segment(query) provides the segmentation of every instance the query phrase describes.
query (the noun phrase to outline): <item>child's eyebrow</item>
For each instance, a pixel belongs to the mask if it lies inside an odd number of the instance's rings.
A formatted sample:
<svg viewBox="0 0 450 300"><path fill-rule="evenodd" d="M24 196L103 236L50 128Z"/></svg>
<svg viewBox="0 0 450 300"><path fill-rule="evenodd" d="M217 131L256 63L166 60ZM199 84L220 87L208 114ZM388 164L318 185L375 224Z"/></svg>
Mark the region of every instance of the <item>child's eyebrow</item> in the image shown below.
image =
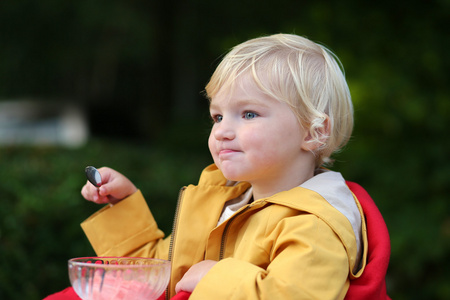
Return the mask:
<svg viewBox="0 0 450 300"><path fill-rule="evenodd" d="M213 101L210 101L209 109L211 110L212 109L218 109L218 105L214 104Z"/></svg>
<svg viewBox="0 0 450 300"><path fill-rule="evenodd" d="M255 105L268 108L270 106L265 101L253 98L244 98L242 99L230 100L226 103L230 103L233 106L240 106L251 105ZM211 109L219 109L220 107L220 105L218 105L212 100L209 107Z"/></svg>

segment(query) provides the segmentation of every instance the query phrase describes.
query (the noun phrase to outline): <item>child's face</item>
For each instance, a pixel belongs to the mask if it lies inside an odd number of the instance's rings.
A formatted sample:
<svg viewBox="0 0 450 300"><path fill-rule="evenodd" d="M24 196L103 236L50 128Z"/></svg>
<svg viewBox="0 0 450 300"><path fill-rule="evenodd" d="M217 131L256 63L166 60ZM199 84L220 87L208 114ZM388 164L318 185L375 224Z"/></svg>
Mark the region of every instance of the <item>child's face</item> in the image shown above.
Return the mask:
<svg viewBox="0 0 450 300"><path fill-rule="evenodd" d="M268 186L295 178L306 163L314 163L314 156L303 148L307 134L301 127L296 117L287 104L276 100L260 91L249 74L243 74L238 80L233 89L222 88L211 101L210 112L214 122L209 139L209 148L215 163L227 179L237 181L248 181L253 185Z"/></svg>

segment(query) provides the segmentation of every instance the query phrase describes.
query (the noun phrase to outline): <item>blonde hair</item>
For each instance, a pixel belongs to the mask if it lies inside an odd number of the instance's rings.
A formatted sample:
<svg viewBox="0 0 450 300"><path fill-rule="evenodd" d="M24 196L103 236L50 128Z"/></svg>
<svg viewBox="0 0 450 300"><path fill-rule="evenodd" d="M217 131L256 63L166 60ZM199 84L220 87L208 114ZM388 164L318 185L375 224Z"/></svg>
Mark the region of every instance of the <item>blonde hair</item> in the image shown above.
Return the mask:
<svg viewBox="0 0 450 300"><path fill-rule="evenodd" d="M213 74L205 89L208 98L212 99L221 88L231 88L238 77L243 73L250 72L255 82L261 89L265 93L272 97L289 105L297 117L301 126L309 131L311 138L310 142L315 142L321 145L313 152L316 157L316 166L333 163L330 156L341 149L349 140L353 127L353 108L349 90L345 77L342 65L337 57L325 47L300 36L289 34L278 34L269 36L252 39L236 46L226 55Z"/></svg>

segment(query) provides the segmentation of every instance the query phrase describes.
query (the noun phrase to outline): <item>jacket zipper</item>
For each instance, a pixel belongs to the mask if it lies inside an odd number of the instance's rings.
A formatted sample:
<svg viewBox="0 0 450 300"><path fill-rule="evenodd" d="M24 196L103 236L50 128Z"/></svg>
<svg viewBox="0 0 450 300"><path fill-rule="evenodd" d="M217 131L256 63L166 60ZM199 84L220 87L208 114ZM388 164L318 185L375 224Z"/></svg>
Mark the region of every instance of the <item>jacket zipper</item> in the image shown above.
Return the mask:
<svg viewBox="0 0 450 300"><path fill-rule="evenodd" d="M223 259L224 257L224 253L227 235L229 228L231 224L236 218L238 216L244 213L251 208L252 204L250 204L238 213L233 216L227 223L225 226L224 231L222 235L220 251L219 257L219 261Z"/></svg>
<svg viewBox="0 0 450 300"><path fill-rule="evenodd" d="M182 197L183 193L186 188L187 187L184 187L179 190L178 198L175 213L172 229L172 233L169 247L168 260L172 261L174 240L175 240L176 229L178 221L179 211L180 205L181 207ZM164 299L169 300L169 293L170 285L168 285L166 289L166 294Z"/></svg>

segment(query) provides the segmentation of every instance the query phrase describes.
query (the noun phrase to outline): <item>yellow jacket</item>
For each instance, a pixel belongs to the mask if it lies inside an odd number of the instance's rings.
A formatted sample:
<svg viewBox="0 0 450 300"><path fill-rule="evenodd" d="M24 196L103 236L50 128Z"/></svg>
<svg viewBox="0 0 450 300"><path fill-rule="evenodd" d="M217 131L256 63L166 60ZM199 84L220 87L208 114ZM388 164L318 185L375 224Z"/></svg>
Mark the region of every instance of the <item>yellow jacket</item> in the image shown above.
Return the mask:
<svg viewBox="0 0 450 300"><path fill-rule="evenodd" d="M244 193L251 186L244 181L233 186L227 186L227 181L214 164L204 170L197 186L190 185L181 190L172 234L167 239L158 227L144 199L139 191L111 207L105 207L82 223L82 227L98 256L131 256L152 257L172 260L172 270L168 296L173 297L175 285L192 265L206 259L219 261L198 284L190 299L343 299L349 286L349 279L359 277L363 271L365 263L356 268L357 244L354 231L348 219L316 192L301 186L251 203L241 208L237 213L220 225L216 226L226 201L233 199ZM366 257L367 241L364 220L362 224L363 263ZM360 205L356 200L359 211L362 215Z"/></svg>

